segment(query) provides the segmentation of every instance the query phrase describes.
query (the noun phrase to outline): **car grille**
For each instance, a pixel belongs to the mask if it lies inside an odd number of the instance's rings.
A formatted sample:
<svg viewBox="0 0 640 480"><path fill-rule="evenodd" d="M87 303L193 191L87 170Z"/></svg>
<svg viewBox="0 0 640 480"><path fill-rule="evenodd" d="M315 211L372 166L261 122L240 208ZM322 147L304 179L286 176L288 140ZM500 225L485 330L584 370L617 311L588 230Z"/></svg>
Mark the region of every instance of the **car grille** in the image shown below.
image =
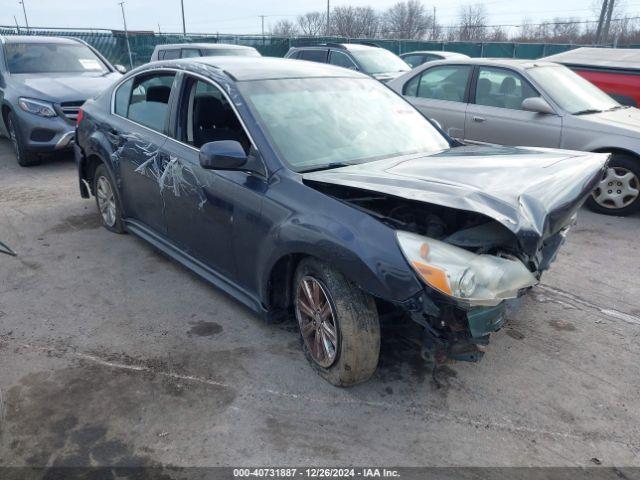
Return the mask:
<svg viewBox="0 0 640 480"><path fill-rule="evenodd" d="M78 114L81 106L83 105L84 101L72 101L68 102L61 102L61 109L65 117L70 121L74 123L77 121Z"/></svg>

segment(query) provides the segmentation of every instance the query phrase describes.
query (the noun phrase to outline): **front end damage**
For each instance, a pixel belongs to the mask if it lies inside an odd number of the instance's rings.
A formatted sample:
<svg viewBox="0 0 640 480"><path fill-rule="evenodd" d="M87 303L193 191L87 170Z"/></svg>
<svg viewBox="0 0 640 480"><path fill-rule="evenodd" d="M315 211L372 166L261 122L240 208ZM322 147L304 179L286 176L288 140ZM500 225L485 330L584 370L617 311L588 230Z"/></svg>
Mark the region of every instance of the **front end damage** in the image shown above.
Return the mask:
<svg viewBox="0 0 640 480"><path fill-rule="evenodd" d="M393 309L411 319L414 326L418 326L422 355L436 365L448 359L477 362L483 355L482 346L488 344L490 334L500 329L505 321L507 307L538 283L542 274L555 259L569 229L576 221L577 211L593 190L603 174L608 157L604 155L553 151L502 149L488 151L464 147L466 151L451 164L452 155L375 162L361 166L352 166L304 175L305 183L376 218L395 230L399 247L408 263L424 286L423 291L405 301L393 302Z"/></svg>

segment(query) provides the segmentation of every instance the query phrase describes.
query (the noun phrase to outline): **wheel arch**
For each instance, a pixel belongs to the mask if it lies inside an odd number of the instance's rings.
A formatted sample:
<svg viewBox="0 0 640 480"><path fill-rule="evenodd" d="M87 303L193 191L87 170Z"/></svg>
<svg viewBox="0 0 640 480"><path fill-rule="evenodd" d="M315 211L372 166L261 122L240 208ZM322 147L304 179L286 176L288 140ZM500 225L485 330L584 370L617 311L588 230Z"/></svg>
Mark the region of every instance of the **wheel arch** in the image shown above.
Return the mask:
<svg viewBox="0 0 640 480"><path fill-rule="evenodd" d="M11 111L12 113L12 108L8 103L4 102L1 107L1 112L0 119L2 123L1 128L2 126L2 131L8 134L8 116Z"/></svg>
<svg viewBox="0 0 640 480"><path fill-rule="evenodd" d="M636 162L640 162L640 154L629 149L622 147L601 147L590 150L594 153L609 153L613 155L617 154L624 155L634 158Z"/></svg>

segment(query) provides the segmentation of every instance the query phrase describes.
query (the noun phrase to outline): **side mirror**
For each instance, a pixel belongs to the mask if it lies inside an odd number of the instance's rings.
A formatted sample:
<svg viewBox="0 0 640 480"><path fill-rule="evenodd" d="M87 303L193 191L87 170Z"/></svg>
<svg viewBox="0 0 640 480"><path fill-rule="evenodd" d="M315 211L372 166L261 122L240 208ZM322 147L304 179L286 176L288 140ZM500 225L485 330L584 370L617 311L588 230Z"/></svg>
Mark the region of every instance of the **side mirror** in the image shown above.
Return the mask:
<svg viewBox="0 0 640 480"><path fill-rule="evenodd" d="M116 64L114 67L116 71L122 74L125 74L127 71L126 67L122 66L124 65Z"/></svg>
<svg viewBox="0 0 640 480"><path fill-rule="evenodd" d="M523 100L522 105L522 109L524 110L542 114L555 114L555 112L545 99L541 97L530 97Z"/></svg>
<svg viewBox="0 0 640 480"><path fill-rule="evenodd" d="M220 170L243 170L247 162L247 155L239 142L232 140L224 140L207 143L201 147L199 155L200 164L203 169Z"/></svg>

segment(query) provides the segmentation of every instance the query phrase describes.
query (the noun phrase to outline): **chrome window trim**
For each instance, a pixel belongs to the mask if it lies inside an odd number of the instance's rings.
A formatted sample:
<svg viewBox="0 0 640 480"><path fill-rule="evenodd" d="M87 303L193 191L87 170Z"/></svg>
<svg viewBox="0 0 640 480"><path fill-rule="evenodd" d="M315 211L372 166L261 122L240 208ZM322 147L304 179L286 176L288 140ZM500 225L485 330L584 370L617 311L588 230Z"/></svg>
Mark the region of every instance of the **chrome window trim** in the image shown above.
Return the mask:
<svg viewBox="0 0 640 480"><path fill-rule="evenodd" d="M234 104L231 100L229 96L218 83L204 76L187 70L168 67L155 69L149 69L130 76L118 82L113 89L111 96L111 100L110 113L129 122L152 132L160 135L179 144L198 152L200 149L160 132L115 113L115 96L117 92L122 86L127 81L138 76L147 74L167 72L176 73L181 73L198 78L212 85L220 91L231 106L251 144L254 149L259 152L255 142L248 130L245 123ZM264 164L264 159L260 161Z"/></svg>

